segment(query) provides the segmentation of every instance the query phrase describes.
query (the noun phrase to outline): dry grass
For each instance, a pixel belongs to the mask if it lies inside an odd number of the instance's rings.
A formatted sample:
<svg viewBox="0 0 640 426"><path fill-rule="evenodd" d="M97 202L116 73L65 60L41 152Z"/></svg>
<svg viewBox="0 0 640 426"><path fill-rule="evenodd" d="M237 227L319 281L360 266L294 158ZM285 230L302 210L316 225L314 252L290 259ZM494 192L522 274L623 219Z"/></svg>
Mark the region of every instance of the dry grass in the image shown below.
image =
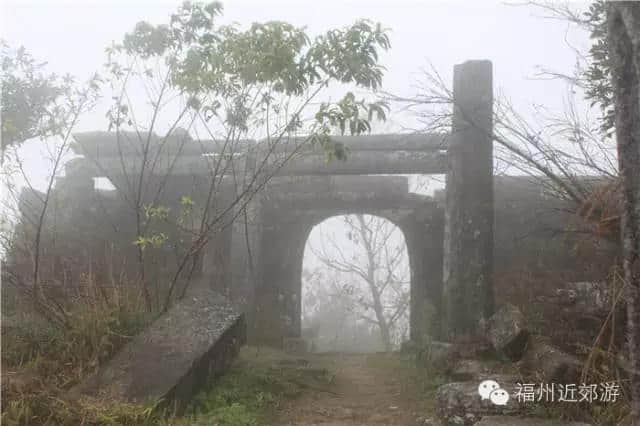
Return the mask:
<svg viewBox="0 0 640 426"><path fill-rule="evenodd" d="M72 387L90 374L152 319L141 310L136 298L131 297L125 286L103 288L90 278L81 285L82 291L69 290L57 302L64 311L67 321L64 326L52 323L40 316L29 306L30 298L16 291L10 300L19 302L19 306L12 306L15 315L10 317L9 324L3 321L2 334L2 424L17 425L99 424L98 413L92 413L91 407L82 407L77 402L68 400L66 395Z"/></svg>

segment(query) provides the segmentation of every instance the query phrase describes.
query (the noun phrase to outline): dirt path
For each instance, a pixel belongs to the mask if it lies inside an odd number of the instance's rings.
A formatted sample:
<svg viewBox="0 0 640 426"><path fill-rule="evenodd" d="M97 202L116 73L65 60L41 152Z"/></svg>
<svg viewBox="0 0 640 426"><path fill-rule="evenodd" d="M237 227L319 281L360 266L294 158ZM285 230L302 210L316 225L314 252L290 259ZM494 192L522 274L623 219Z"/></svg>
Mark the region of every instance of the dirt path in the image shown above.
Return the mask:
<svg viewBox="0 0 640 426"><path fill-rule="evenodd" d="M315 390L288 404L281 410L278 421L279 425L311 426L316 425L330 426L347 425L395 425L409 426L419 424L431 424L424 421L425 405L417 388L419 384L409 376L411 372L407 367L408 362L392 355L378 354L369 355L355 354L327 354L314 356L309 359L313 364L325 368L335 376L329 392Z"/></svg>

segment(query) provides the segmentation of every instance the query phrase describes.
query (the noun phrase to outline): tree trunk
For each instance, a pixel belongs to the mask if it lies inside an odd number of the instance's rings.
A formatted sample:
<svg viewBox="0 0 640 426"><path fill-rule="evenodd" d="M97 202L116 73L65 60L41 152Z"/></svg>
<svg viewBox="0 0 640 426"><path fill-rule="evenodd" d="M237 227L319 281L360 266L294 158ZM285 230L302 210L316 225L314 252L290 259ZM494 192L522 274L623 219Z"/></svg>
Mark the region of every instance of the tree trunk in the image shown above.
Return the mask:
<svg viewBox="0 0 640 426"><path fill-rule="evenodd" d="M370 289L373 301L374 309L382 341L386 351L390 352L392 348L390 333L390 328L385 317L381 299L381 295L376 286L375 277L376 262L374 250L371 239L367 232L368 230L363 215L359 214L357 218L359 226L359 230L367 256L367 283Z"/></svg>
<svg viewBox="0 0 640 426"><path fill-rule="evenodd" d="M631 405L631 420L633 425L640 425L640 2L608 2L607 19L615 105L615 123L619 166L624 194L621 233L623 252L624 273L627 287L628 340L631 368L630 376L632 400Z"/></svg>

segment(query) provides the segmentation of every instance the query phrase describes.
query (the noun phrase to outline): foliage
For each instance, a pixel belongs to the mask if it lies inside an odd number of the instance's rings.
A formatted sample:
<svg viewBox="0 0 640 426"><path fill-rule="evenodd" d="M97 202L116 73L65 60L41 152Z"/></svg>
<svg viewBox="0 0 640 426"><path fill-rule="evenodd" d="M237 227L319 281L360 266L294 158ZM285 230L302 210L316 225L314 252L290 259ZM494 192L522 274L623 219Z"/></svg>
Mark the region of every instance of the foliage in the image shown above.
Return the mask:
<svg viewBox="0 0 640 426"><path fill-rule="evenodd" d="M2 69L2 147L3 152L9 145L19 144L30 138L49 135L61 127L60 114L55 111L61 107L57 103L62 96L71 90L73 80L70 76L66 76L61 79L54 74L44 74L45 63L38 63L23 47L13 51L3 40L1 53Z"/></svg>
<svg viewBox="0 0 640 426"><path fill-rule="evenodd" d="M2 92L1 113L2 133L2 153L10 146L17 146L30 138L45 138L63 133L74 119L75 113L79 106L78 96L80 92L77 88L73 77L69 75L60 76L45 71L46 62L39 62L22 47L12 50L6 42L0 41L0 60L2 68ZM100 80L95 77L90 83L89 89L94 92L98 90Z"/></svg>
<svg viewBox="0 0 640 426"><path fill-rule="evenodd" d="M204 390L194 398L187 410L187 415L181 419L176 419L176 424L203 425L215 424L226 425L244 425L248 426L268 424L270 419L285 400L295 399L308 388L323 388L330 384L328 373L318 375L317 368L302 367L281 352L264 348L245 347L241 352L239 358L225 375L216 379L210 388Z"/></svg>
<svg viewBox="0 0 640 426"><path fill-rule="evenodd" d="M89 284L95 291L82 301L70 297L75 302L65 305L70 321L66 328L58 328L33 316L28 316L21 310L22 316L9 326L4 318L2 342L3 401L10 401L2 406L2 423L10 425L41 424L49 425L60 424L76 424L87 418L102 419L99 424L108 424L107 418L128 418L141 415L138 408L117 407L123 412L116 414L100 407L84 407L76 401L67 400L65 396L69 389L91 373L143 327L151 319L140 312L136 300L122 293L98 291L93 285Z"/></svg>
<svg viewBox="0 0 640 426"><path fill-rule="evenodd" d="M171 16L169 24L153 25L146 22L139 22L133 31L125 36L123 42L107 49L109 59L106 65L113 87L120 87L135 76L159 80L157 62L161 63L165 82L185 97L185 105L200 114L202 119L207 122L216 117L227 130L246 134L252 126L263 125L277 116L282 116L287 98L309 96L311 88L318 91L332 82L347 83L374 90L380 87L384 68L378 63L379 50L389 49L389 40L385 30L379 25L363 20L348 28L329 31L312 41L303 28L297 28L285 22L254 23L246 30L242 30L236 25L216 26L216 21L222 12L222 5L217 2L206 4L186 2ZM316 131L332 126L339 126L342 132L347 128L354 134L369 130L373 112L380 120L385 118L384 105L377 102L367 105L363 102L356 102L353 94L349 93L336 105L322 104L316 119ZM116 103L108 114L112 126L135 125L130 106L117 96ZM284 129L288 132L300 130L303 124L299 111L290 113L278 130Z"/></svg>
<svg viewBox="0 0 640 426"><path fill-rule="evenodd" d="M589 5L589 9L585 14L590 29L592 42L590 49L590 59L587 70L585 71L586 89L586 97L592 100L592 106L597 104L600 106L602 115L602 123L601 128L605 135L612 136L614 127L613 95L611 68L607 36L606 13L606 2L603 0L597 0Z"/></svg>
<svg viewBox="0 0 640 426"><path fill-rule="evenodd" d="M239 403L231 403L231 404L213 408L204 416L197 418L194 422L189 424L196 425L200 425L204 426L213 424L223 426L257 426L260 424L256 414L251 411L245 406Z"/></svg>

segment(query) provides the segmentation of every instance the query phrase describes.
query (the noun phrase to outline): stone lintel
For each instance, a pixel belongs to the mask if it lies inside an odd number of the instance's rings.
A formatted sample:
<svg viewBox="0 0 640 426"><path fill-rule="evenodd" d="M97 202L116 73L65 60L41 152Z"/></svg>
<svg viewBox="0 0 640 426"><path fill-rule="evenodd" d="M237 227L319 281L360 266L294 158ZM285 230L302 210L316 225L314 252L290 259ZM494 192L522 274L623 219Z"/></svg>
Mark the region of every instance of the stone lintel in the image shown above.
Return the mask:
<svg viewBox="0 0 640 426"><path fill-rule="evenodd" d="M266 165L261 171L266 174L280 176L329 175L427 174L443 174L446 166L446 152L376 151L358 151L349 153L346 160L335 160L327 162L324 154L311 153L299 154L289 159L286 158L288 154L271 154ZM233 170L240 174L247 160L242 156L237 154L232 160L219 160L219 157L210 156L183 155L178 157L172 156L161 156L156 160L148 162L145 168L145 173L163 176L167 174L187 176L208 175L231 175ZM141 171L140 157L118 157L104 156L95 161L100 165L92 164L95 176L123 175L123 169L129 175L134 176Z"/></svg>
<svg viewBox="0 0 640 426"><path fill-rule="evenodd" d="M140 155L149 141L148 149L155 152L159 147L163 152L174 153L179 152L183 155L199 155L209 153L249 152L255 150L259 152L289 152L302 149L306 151L322 148L312 147L308 136L264 139L257 141L249 139L226 140L222 138L215 140L194 140L183 132L174 133L167 137L153 133L149 138L148 132L123 131L119 132L90 131L74 133L74 143L72 147L77 154L95 157ZM423 151L446 150L448 143L448 134L436 133L413 133L409 134L392 134L337 136L332 136L331 141L342 144L351 151Z"/></svg>
<svg viewBox="0 0 640 426"><path fill-rule="evenodd" d="M362 175L391 174L440 174L446 171L446 151L423 152L401 151L355 151L349 153L346 160L334 160L328 163L323 154L303 154L287 163L279 170L278 174L283 175Z"/></svg>
<svg viewBox="0 0 640 426"><path fill-rule="evenodd" d="M353 175L347 176L339 175L335 176L280 176L272 178L265 188L267 196L276 195L283 193L317 192L347 192L370 191L374 190L379 191L386 191L393 194L407 194L409 190L408 177L404 176Z"/></svg>
<svg viewBox="0 0 640 426"><path fill-rule="evenodd" d="M265 200L265 215L270 213L277 217L284 217L309 212L316 214L335 211L337 213L328 216L355 213L375 214L380 211L403 211L409 214L418 209L425 210L437 210L437 205L430 197L418 194L382 194L374 192L337 192L332 193L310 193L286 194Z"/></svg>

